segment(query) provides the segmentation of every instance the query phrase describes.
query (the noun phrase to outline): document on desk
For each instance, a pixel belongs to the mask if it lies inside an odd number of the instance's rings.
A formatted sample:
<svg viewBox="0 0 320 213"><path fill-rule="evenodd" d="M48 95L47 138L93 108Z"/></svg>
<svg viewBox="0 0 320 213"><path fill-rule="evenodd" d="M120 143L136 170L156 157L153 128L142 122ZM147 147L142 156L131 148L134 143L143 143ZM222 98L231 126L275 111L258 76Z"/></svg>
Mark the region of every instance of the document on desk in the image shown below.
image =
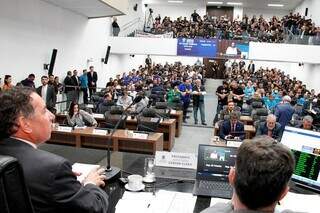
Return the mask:
<svg viewBox="0 0 320 213"><path fill-rule="evenodd" d="M91 170L96 169L100 167L99 165L89 164L78 163L74 163L72 166L72 171L74 172L81 173L81 175L76 177L79 182L81 182L86 178L90 171L93 171Z"/></svg>
<svg viewBox="0 0 320 213"><path fill-rule="evenodd" d="M294 212L313 213L318 213L319 211L320 196L318 195L299 194L290 192L284 197L284 199L280 201L280 205L276 205L276 210L280 212L286 210L290 210Z"/></svg>
<svg viewBox="0 0 320 213"><path fill-rule="evenodd" d="M212 206L218 203L226 203L230 202L230 199L217 198L213 197L211 199L210 206Z"/></svg>
<svg viewBox="0 0 320 213"><path fill-rule="evenodd" d="M144 192L138 192L138 193L126 191L121 199L118 203L116 207L116 213L125 213L132 211L132 207L134 206L135 212L144 213L181 213L179 212L187 213L191 213L193 212L196 200L196 196L194 196L190 193L173 192L169 191L161 190L154 195L152 193Z"/></svg>

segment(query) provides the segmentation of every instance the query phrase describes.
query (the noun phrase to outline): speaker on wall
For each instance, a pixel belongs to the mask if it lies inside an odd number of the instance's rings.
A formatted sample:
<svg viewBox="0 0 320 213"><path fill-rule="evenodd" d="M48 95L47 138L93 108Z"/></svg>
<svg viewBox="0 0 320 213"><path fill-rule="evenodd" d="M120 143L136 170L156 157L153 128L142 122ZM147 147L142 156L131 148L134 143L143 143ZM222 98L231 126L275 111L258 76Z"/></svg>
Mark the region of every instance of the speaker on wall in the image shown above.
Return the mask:
<svg viewBox="0 0 320 213"><path fill-rule="evenodd" d="M50 65L49 66L48 75L52 75L53 73L53 71L55 63L57 53L57 49L53 49L51 57Z"/></svg>
<svg viewBox="0 0 320 213"><path fill-rule="evenodd" d="M308 8L306 8L305 11L305 16L308 16Z"/></svg>
<svg viewBox="0 0 320 213"><path fill-rule="evenodd" d="M104 64L107 64L108 62L108 60L110 52L111 46L108 46L107 48L106 55L104 60Z"/></svg>

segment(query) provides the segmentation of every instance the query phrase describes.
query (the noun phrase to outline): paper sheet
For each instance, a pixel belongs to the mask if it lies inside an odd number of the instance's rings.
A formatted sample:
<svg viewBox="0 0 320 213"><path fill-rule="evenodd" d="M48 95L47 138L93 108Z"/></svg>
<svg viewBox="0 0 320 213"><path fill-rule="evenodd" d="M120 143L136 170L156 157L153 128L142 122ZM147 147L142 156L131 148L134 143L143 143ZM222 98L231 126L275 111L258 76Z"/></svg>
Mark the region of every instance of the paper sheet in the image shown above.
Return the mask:
<svg viewBox="0 0 320 213"><path fill-rule="evenodd" d="M320 200L320 196L318 195L312 195L300 194L289 192L284 198L284 199L280 201L280 205L277 205L276 208L277 211L290 210L295 212L299 212L316 213L320 212L319 207Z"/></svg>
<svg viewBox="0 0 320 213"><path fill-rule="evenodd" d="M134 212L145 213L191 213L193 212L196 200L196 196L188 193L175 192L160 190L154 196L152 193L142 192L130 192L126 191L121 199L118 203L116 207L116 213L124 213L131 212L134 205Z"/></svg>
<svg viewBox="0 0 320 213"><path fill-rule="evenodd" d="M80 183L81 182L84 180L91 170L95 169L101 166L98 165L90 164L76 163L72 165L72 171L76 172L81 173L81 175L77 177L77 179Z"/></svg>

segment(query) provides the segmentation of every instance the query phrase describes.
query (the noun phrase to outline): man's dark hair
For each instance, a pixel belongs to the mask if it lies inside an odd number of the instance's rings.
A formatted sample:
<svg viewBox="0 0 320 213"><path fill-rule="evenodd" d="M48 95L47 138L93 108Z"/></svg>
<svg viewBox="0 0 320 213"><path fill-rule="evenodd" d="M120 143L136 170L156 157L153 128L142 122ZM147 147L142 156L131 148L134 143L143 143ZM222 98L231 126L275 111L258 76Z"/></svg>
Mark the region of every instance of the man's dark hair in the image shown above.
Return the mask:
<svg viewBox="0 0 320 213"><path fill-rule="evenodd" d="M263 136L264 137L259 137L243 142L239 148L236 163L235 185L234 186L237 194L241 202L247 207L252 210L257 210L269 206L279 200L281 195L293 173L295 164L293 156L289 149L288 149L281 144L276 143L273 139Z"/></svg>
<svg viewBox="0 0 320 213"><path fill-rule="evenodd" d="M5 91L0 94L0 119L1 117L0 124L0 140L6 138L7 138L16 133L19 127L17 123L17 118L21 115L28 117L34 113L34 109L31 103L32 98L29 96L35 91L31 88L25 87L15 87L10 90Z"/></svg>
<svg viewBox="0 0 320 213"><path fill-rule="evenodd" d="M41 77L41 81L43 79L48 79L48 76L44 75Z"/></svg>
<svg viewBox="0 0 320 213"><path fill-rule="evenodd" d="M35 75L33 74L29 74L28 78L35 78Z"/></svg>

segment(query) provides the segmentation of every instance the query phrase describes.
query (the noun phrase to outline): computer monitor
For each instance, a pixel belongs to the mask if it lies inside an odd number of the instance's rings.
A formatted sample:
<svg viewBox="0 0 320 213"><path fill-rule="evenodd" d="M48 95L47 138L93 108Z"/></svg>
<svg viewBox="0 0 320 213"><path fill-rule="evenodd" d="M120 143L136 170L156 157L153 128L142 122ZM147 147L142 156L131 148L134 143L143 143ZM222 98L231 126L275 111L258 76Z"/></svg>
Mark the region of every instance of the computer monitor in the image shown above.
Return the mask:
<svg viewBox="0 0 320 213"><path fill-rule="evenodd" d="M295 170L291 180L298 184L319 192L320 192L320 133L312 131L306 130L290 127L285 127L281 141L281 143L285 145L292 150L296 161Z"/></svg>
<svg viewBox="0 0 320 213"><path fill-rule="evenodd" d="M214 146L208 145L204 145L200 144L199 147L198 156L197 175L197 179L214 180L227 180L230 168L235 166L236 157L237 153L237 148L233 147Z"/></svg>

